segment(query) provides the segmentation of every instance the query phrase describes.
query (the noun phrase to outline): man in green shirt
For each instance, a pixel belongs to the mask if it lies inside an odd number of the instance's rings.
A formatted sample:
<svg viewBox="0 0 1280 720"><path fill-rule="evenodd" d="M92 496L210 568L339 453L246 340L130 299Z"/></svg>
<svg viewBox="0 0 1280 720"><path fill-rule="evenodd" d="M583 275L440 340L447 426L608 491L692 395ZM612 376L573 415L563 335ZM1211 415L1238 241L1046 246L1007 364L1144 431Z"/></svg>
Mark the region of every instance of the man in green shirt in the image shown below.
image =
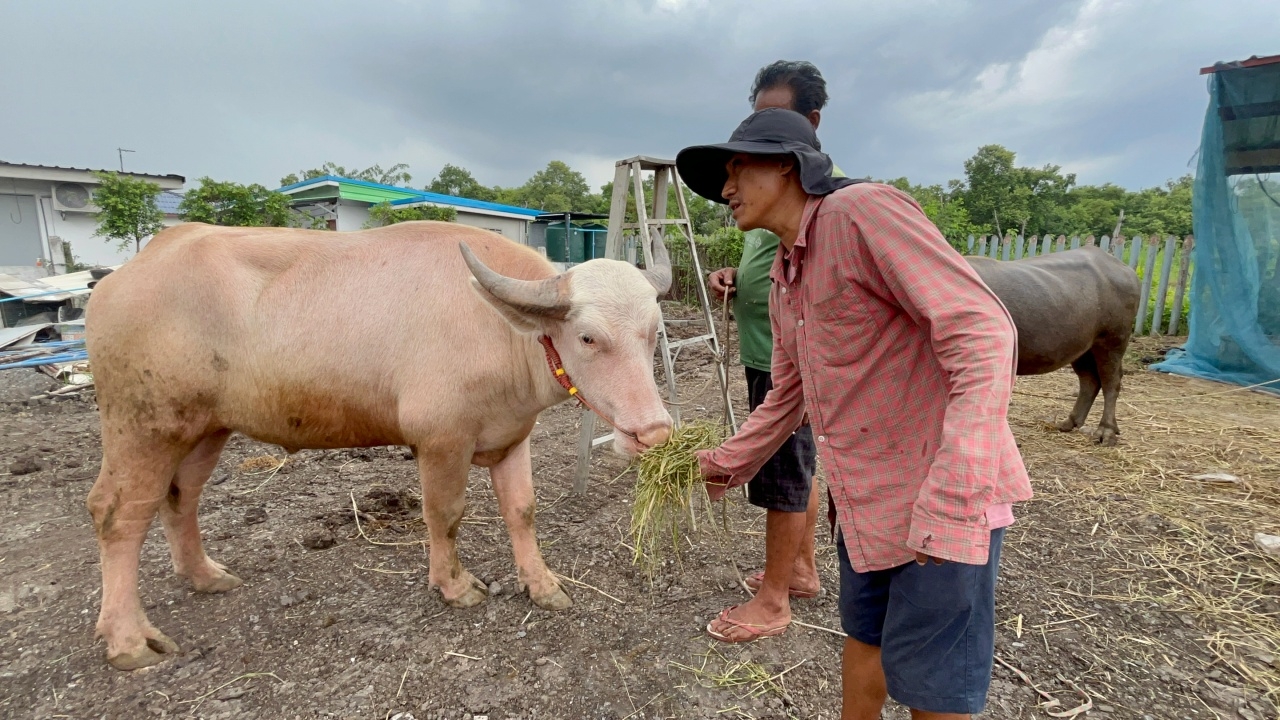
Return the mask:
<svg viewBox="0 0 1280 720"><path fill-rule="evenodd" d="M789 597L814 598L821 587L814 556L814 536L820 496L814 477L817 450L807 422L783 445L747 486L749 503L767 509L765 568L745 580L756 595L749 602L727 609L708 625L708 633L718 639L734 643L780 633L791 621ZM770 273L780 239L768 230L758 229L745 233L743 255L738 267L717 269L709 278L709 288L721 299L731 295L739 331L740 359L745 368L750 410L760 406L771 386L771 365L773 342L769 312ZM808 117L816 131L827 96L825 81L816 67L804 61L778 61L761 69L755 78L750 99L756 111L773 107L792 110ZM831 174L844 177L838 167Z"/></svg>

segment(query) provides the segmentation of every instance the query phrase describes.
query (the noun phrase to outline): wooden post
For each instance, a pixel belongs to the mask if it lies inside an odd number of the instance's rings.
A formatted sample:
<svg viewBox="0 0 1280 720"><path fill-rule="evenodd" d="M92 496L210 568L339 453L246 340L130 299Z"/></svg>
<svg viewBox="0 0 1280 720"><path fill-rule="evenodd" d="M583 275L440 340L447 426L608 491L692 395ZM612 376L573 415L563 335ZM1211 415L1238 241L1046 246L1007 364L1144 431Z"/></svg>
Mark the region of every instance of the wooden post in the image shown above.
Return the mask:
<svg viewBox="0 0 1280 720"><path fill-rule="evenodd" d="M1135 334L1141 335L1143 328L1150 300L1152 277L1155 271L1155 263L1159 240L1158 236L1152 236L1145 242L1146 254L1144 272L1141 278L1141 286L1138 315L1135 321Z"/></svg>
<svg viewBox="0 0 1280 720"><path fill-rule="evenodd" d="M1145 245L1144 237L1140 235L1136 235L1131 239L1128 263L1131 269L1137 270L1140 254Z"/></svg>
<svg viewBox="0 0 1280 720"><path fill-rule="evenodd" d="M1184 293L1188 290L1187 285L1190 263L1190 258L1194 244L1194 240L1191 236L1187 236L1182 243L1179 270L1174 293L1174 301L1169 329L1169 335L1177 335L1180 323L1180 318L1184 302Z"/></svg>
<svg viewBox="0 0 1280 720"><path fill-rule="evenodd" d="M1066 240L1064 235L1058 235L1056 243L1056 251L1061 252L1066 249Z"/></svg>
<svg viewBox="0 0 1280 720"><path fill-rule="evenodd" d="M967 248L968 254L972 255L975 243L975 239L974 235L970 234L967 239Z"/></svg>
<svg viewBox="0 0 1280 720"><path fill-rule="evenodd" d="M1099 243L1099 247L1105 252L1109 253L1111 246L1111 240L1110 236L1104 235Z"/></svg>
<svg viewBox="0 0 1280 720"><path fill-rule="evenodd" d="M1004 238L1001 244L1002 252L1002 260L1007 261L1010 259L1010 252L1013 242L1013 238L1012 234L1007 234Z"/></svg>
<svg viewBox="0 0 1280 720"><path fill-rule="evenodd" d="M1071 239L1070 247L1072 250L1080 248L1080 239L1078 235L1073 235Z"/></svg>
<svg viewBox="0 0 1280 720"><path fill-rule="evenodd" d="M1025 243L1024 235L1018 235L1017 237L1014 258L1015 260L1019 260L1023 258Z"/></svg>
<svg viewBox="0 0 1280 720"><path fill-rule="evenodd" d="M1039 240L1039 236L1032 236L1030 243L1029 250L1029 257L1033 258L1037 256L1038 252Z"/></svg>
<svg viewBox="0 0 1280 720"><path fill-rule="evenodd" d="M1122 262L1124 261L1125 239L1123 235L1118 235L1113 238L1112 251L1113 256Z"/></svg>
<svg viewBox="0 0 1280 720"><path fill-rule="evenodd" d="M1174 236L1168 236L1165 241L1157 290L1154 314L1150 334L1154 336L1160 334L1163 324L1163 315L1167 298L1167 294L1175 249L1175 240Z"/></svg>
<svg viewBox="0 0 1280 720"><path fill-rule="evenodd" d="M977 256L985 256L987 251L987 237L984 235L978 239L978 249Z"/></svg>
<svg viewBox="0 0 1280 720"><path fill-rule="evenodd" d="M1095 237L1091 234L1085 238L1084 243L1085 247L1092 247L1096 246L1096 241Z"/></svg>

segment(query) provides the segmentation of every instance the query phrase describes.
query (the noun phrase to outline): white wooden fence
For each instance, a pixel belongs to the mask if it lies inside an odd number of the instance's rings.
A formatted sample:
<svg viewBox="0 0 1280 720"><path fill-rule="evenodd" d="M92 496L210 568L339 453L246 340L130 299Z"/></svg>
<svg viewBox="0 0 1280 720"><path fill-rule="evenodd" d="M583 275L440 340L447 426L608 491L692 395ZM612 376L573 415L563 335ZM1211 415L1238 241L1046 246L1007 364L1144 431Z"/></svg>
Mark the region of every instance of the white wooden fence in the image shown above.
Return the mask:
<svg viewBox="0 0 1280 720"><path fill-rule="evenodd" d="M1014 260L1087 246L1099 246L1134 269L1143 281L1138 312L1135 318L1135 335L1141 335L1145 328L1148 335L1178 335L1181 328L1185 332L1185 316L1188 310L1191 274L1194 268L1190 258L1194 240L1190 235L1180 241L1172 236L1135 236L1129 239L1119 235L1115 240L1104 235L1099 242L1091 235L1084 238L1046 235L1042 238L1008 235L1002 240L996 235L976 237L969 235L965 252L970 255L984 256L1004 260Z"/></svg>

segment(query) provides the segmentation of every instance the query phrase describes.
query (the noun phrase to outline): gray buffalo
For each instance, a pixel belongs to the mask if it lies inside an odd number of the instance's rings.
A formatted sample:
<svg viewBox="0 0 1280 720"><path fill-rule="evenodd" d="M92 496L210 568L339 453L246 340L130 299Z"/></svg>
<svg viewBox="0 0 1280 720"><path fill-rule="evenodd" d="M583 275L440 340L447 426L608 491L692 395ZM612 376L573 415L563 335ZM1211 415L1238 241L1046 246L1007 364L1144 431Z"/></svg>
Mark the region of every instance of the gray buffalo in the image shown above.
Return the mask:
<svg viewBox="0 0 1280 720"><path fill-rule="evenodd" d="M1120 432L1115 418L1116 402L1121 388L1123 358L1133 331L1140 294L1139 278L1131 268L1098 247L1081 248L1008 262L982 257L966 257L977 273L1006 306L1018 331L1018 376L1049 373L1070 364L1079 378L1079 393L1072 412L1056 426L1065 433L1083 426L1100 389L1104 395L1103 417L1091 437L1102 445L1114 445Z"/></svg>

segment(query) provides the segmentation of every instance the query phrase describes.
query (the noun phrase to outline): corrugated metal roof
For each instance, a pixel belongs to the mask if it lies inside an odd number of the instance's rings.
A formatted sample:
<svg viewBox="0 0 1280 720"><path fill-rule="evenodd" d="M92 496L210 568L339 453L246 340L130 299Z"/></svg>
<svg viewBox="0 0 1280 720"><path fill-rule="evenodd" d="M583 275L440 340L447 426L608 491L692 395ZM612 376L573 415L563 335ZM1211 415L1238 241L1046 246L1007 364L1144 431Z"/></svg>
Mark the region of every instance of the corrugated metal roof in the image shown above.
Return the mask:
<svg viewBox="0 0 1280 720"><path fill-rule="evenodd" d="M419 197L392 201L392 206L402 206L425 202L450 205L457 207L480 210L486 210L526 216L532 219L542 214L544 211L515 206L507 205L438 193L423 191Z"/></svg>
<svg viewBox="0 0 1280 720"><path fill-rule="evenodd" d="M173 215L179 214L179 205L183 199L183 195L170 191L162 191L156 198L156 205L163 213Z"/></svg>
<svg viewBox="0 0 1280 720"><path fill-rule="evenodd" d="M389 201L395 206L413 205L425 202L475 210L497 212L524 216L533 219L544 211L490 202L397 186L386 185L357 179L326 175L279 188L278 192L287 192L325 183L334 183L397 193L406 193L411 196Z"/></svg>
<svg viewBox="0 0 1280 720"><path fill-rule="evenodd" d="M19 163L4 160L0 160L0 165L38 169L59 170L63 170L83 172L115 172L114 170L106 169L85 168L66 166L46 165ZM123 174L134 176L173 179L185 183L186 177L174 174L162 175L128 171Z"/></svg>

